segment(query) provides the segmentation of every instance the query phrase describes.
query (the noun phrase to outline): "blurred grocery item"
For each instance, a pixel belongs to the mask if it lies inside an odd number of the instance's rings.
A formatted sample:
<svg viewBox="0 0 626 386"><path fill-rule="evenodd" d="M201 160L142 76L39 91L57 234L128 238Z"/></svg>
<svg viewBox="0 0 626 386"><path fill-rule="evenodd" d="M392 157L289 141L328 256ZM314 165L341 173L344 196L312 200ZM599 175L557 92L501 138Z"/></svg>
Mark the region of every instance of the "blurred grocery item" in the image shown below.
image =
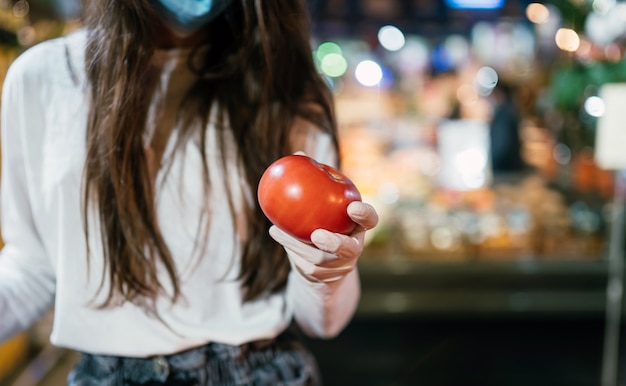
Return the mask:
<svg viewBox="0 0 626 386"><path fill-rule="evenodd" d="M0 382L2 382L15 372L16 369L23 364L27 356L29 345L27 334L23 333L0 345Z"/></svg>

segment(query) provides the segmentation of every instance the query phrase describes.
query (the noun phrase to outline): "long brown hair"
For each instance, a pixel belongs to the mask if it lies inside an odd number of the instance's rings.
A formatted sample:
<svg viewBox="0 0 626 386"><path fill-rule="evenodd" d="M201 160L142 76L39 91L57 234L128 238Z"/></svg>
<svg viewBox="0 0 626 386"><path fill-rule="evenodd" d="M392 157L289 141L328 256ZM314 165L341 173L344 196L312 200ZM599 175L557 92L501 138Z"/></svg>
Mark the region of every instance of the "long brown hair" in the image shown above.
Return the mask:
<svg viewBox="0 0 626 386"><path fill-rule="evenodd" d="M158 268L164 268L174 292L169 294L174 302L179 296L179 280L172 256L160 232L155 207L155 187L144 148L144 135L149 105L157 74L149 65L155 48L154 16L148 0L99 0L84 2L84 21L88 34L86 50L86 72L90 88L83 207L86 224L93 207L100 225L106 268L102 278L101 289L108 279L108 295L101 307L128 301L153 309L156 298L166 293L164 283L159 280ZM210 47L193 67L200 77L188 93L180 110L181 123L176 144L179 148L200 128L201 145L205 143L207 118L212 107L218 106L217 127L223 145L228 131L236 143L238 160L254 198L261 174L272 161L291 152L290 134L296 117L304 118L331 135L338 147L332 97L326 83L317 73L310 48L309 19L303 0L234 0L225 12L207 26ZM247 234L241 260L241 278L245 290L244 300L250 300L284 288L289 267L283 248L268 236L269 221L261 213L257 200L245 207ZM200 146L205 167L202 179L209 190L208 166L204 146Z"/></svg>

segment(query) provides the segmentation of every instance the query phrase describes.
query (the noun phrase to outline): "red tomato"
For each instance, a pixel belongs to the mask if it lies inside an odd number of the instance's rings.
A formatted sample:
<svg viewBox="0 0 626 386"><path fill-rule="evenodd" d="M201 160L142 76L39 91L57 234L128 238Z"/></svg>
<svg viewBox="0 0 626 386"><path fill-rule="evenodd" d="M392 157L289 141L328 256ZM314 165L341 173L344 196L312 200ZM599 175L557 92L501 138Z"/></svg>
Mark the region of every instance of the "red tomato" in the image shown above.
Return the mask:
<svg viewBox="0 0 626 386"><path fill-rule="evenodd" d="M310 243L310 236L313 231L320 228L337 233L348 234L354 229L356 225L347 214L347 207L353 201L361 201L361 194L351 180L341 172L330 166L322 164L307 156L301 155L289 155L279 159L270 165L264 173L259 183L258 190L258 198L261 209L270 221L281 229L299 240Z"/></svg>

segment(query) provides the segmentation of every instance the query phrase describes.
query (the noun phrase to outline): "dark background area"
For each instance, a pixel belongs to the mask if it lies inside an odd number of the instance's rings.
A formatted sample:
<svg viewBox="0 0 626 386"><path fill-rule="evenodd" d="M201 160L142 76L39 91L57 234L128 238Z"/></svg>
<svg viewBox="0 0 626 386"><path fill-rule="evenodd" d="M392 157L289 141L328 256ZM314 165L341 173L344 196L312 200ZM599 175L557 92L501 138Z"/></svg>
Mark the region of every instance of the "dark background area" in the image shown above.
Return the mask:
<svg viewBox="0 0 626 386"><path fill-rule="evenodd" d="M481 320L460 318L424 319L401 318L395 319L356 319L340 336L331 341L308 340L307 344L315 352L322 371L326 386L352 385L393 386L425 385L434 386L444 385L557 386L591 386L600 384L604 323L601 318L574 319L570 318Z"/></svg>
<svg viewBox="0 0 626 386"><path fill-rule="evenodd" d="M501 264L434 265L414 264L401 269L391 264L361 264L363 295L356 319L336 338L328 341L305 338L306 343L316 355L327 386L349 385L378 386L440 385L549 386L595 386L601 384L605 331L605 299L607 266L604 262L588 263L566 262L517 265ZM624 384L625 338L626 330L623 326L620 333L620 384Z"/></svg>

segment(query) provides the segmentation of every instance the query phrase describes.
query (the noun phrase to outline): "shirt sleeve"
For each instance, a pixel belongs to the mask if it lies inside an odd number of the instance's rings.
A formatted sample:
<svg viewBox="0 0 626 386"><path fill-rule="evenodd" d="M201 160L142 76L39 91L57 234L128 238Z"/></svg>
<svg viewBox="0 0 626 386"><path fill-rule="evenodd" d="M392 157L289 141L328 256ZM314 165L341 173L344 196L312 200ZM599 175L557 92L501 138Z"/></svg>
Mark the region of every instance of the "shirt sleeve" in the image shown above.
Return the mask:
<svg viewBox="0 0 626 386"><path fill-rule="evenodd" d="M292 269L288 282L287 293L288 299L294 312L294 318L299 327L309 336L324 338L331 338L336 336L347 326L354 314L360 297L360 282L356 266L354 269L340 279L332 282L314 281L304 277L298 270Z"/></svg>
<svg viewBox="0 0 626 386"><path fill-rule="evenodd" d="M322 338L331 338L336 336L347 326L354 314L360 298L360 282L356 264L353 269L346 274L345 270L340 267L336 269L338 279L328 281L318 280L306 276L294 267L290 273L287 286L287 298L293 310L296 323L307 335ZM293 141L295 151L299 150L321 163L336 167L338 156L335 150L331 137L313 126L300 121L297 137ZM328 276L333 276L330 271Z"/></svg>
<svg viewBox="0 0 626 386"><path fill-rule="evenodd" d="M29 184L29 170L26 155L26 135L28 128L33 129L33 120L37 121L42 117L34 117L33 104L39 103L27 95L35 88L36 76L27 76L24 66L29 63L19 57L11 66L3 84L1 114L1 147L2 161L0 187L0 227L5 245L0 251L0 343L27 328L51 307L54 298L55 286L55 274L48 259L35 223L31 204L33 199L32 188Z"/></svg>

